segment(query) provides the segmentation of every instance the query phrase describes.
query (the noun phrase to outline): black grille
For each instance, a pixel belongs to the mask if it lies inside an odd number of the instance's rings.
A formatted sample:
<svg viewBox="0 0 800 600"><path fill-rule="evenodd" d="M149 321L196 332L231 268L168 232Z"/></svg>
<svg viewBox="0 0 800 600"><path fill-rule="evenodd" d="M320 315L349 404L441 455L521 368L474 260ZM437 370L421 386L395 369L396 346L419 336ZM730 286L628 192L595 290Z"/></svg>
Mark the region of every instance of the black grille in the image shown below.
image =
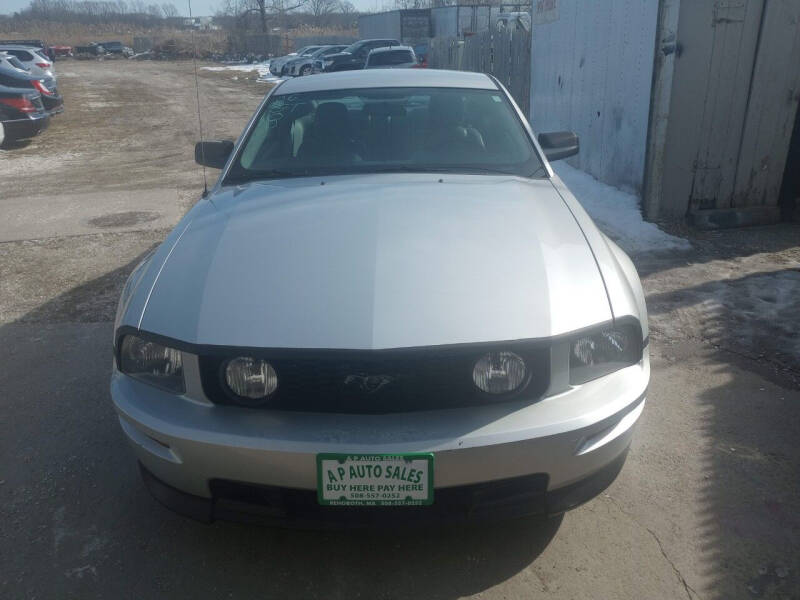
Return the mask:
<svg viewBox="0 0 800 600"><path fill-rule="evenodd" d="M264 358L271 363L278 375L278 390L256 408L314 412L380 414L460 407L521 398L538 399L549 385L549 346L506 346L495 348L482 345L458 347L445 350L428 349L365 351L312 351L254 352L250 350L242 354ZM489 351L511 349L525 360L529 375L528 381L518 392L504 396L489 395L478 390L473 383L472 374L475 362ZM245 404L231 394L224 382L224 368L228 360L241 354L227 353L199 357L204 390L210 401L223 404Z"/></svg>
<svg viewBox="0 0 800 600"><path fill-rule="evenodd" d="M214 502L214 517L238 521L269 522L273 520L279 523L302 527L348 526L395 527L413 524L438 523L519 517L546 513L547 474L535 474L515 478L470 485L435 489L434 502L431 506L395 507L332 507L318 505L316 491L256 485L224 480L210 480L210 487Z"/></svg>

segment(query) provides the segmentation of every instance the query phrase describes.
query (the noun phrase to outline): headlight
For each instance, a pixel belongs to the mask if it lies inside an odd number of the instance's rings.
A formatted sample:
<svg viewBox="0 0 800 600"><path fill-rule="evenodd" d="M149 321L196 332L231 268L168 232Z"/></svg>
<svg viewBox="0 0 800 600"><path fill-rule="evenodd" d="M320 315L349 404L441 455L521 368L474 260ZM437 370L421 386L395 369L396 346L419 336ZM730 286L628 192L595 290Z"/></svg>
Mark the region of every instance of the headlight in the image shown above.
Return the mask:
<svg viewBox="0 0 800 600"><path fill-rule="evenodd" d="M572 342L570 352L570 384L581 384L639 362L642 356L642 343L641 332L635 326L619 326L581 337Z"/></svg>
<svg viewBox="0 0 800 600"><path fill-rule="evenodd" d="M258 400L263 399L272 394L277 389L278 383L277 375L273 367L267 362L263 360L249 357L239 357L228 361L225 370L225 382L232 393L241 398L249 400Z"/></svg>
<svg viewBox="0 0 800 600"><path fill-rule="evenodd" d="M473 381L480 390L492 394L503 394L512 392L520 388L525 382L527 378L527 368L522 358L512 352L492 352L479 359L475 364L473 371Z"/></svg>
<svg viewBox="0 0 800 600"><path fill-rule="evenodd" d="M133 377L153 385L175 393L181 393L185 392L185 386L182 365L182 356L179 350L146 340L134 335L126 335L122 340L119 357L119 370Z"/></svg>

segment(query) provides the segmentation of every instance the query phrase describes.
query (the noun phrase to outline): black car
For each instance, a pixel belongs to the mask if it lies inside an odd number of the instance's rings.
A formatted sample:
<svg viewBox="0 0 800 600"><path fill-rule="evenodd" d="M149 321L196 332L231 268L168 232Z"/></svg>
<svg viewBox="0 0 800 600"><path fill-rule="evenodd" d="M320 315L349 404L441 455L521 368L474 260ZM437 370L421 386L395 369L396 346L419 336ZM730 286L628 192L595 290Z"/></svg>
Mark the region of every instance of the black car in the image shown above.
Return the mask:
<svg viewBox="0 0 800 600"><path fill-rule="evenodd" d="M22 89L5 86L0 83L0 143L34 137L49 126L50 117L43 105L40 92L30 89Z"/></svg>
<svg viewBox="0 0 800 600"><path fill-rule="evenodd" d="M17 70L4 67L0 67L0 86L17 89L30 90L37 92L40 96L45 110L51 115L57 114L63 112L63 97L59 94L55 85L55 80L51 78L45 78L41 79L27 73L22 73Z"/></svg>
<svg viewBox="0 0 800 600"><path fill-rule="evenodd" d="M324 58L322 65L324 72L331 72L338 71L362 69L371 50L376 48L402 45L397 39L369 39L358 41L352 44L340 53L330 55Z"/></svg>

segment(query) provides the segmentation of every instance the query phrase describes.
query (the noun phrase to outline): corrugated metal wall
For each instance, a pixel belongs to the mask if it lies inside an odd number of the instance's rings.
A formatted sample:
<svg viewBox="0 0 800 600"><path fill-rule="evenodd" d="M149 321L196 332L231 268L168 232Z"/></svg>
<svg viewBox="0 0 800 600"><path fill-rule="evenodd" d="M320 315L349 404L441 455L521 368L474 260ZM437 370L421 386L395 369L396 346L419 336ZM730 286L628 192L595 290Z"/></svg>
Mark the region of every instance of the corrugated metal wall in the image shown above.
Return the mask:
<svg viewBox="0 0 800 600"><path fill-rule="evenodd" d="M573 130L580 136L581 153L569 162L609 184L641 194L643 180L658 7L657 0L554 0L546 14L540 16L534 11L531 51L531 122L536 131Z"/></svg>
<svg viewBox="0 0 800 600"><path fill-rule="evenodd" d="M530 75L530 67L529 62L531 37L529 33L524 31L506 30L502 31L485 31L462 39L455 37L437 37L432 39L428 56L429 65L433 68L481 72L494 75L507 89L526 116L529 105Z"/></svg>
<svg viewBox="0 0 800 600"><path fill-rule="evenodd" d="M400 10L358 16L359 39L384 38L395 38L399 39L401 35L401 21Z"/></svg>
<svg viewBox="0 0 800 600"><path fill-rule="evenodd" d="M459 37L489 30L494 16L499 13L499 7L491 7L487 5L472 5L468 6L454 6L431 8L432 37Z"/></svg>

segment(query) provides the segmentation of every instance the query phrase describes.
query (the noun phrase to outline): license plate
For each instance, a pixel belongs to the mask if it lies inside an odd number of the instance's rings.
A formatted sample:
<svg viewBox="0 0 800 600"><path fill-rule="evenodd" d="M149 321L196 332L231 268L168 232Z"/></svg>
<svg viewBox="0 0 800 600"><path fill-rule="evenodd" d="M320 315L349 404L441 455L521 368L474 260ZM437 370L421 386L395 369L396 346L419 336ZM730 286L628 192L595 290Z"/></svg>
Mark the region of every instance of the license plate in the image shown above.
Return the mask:
<svg viewBox="0 0 800 600"><path fill-rule="evenodd" d="M433 503L433 454L427 453L399 454L326 454L317 454L317 487L319 504L335 506L412 506L429 505Z"/></svg>

